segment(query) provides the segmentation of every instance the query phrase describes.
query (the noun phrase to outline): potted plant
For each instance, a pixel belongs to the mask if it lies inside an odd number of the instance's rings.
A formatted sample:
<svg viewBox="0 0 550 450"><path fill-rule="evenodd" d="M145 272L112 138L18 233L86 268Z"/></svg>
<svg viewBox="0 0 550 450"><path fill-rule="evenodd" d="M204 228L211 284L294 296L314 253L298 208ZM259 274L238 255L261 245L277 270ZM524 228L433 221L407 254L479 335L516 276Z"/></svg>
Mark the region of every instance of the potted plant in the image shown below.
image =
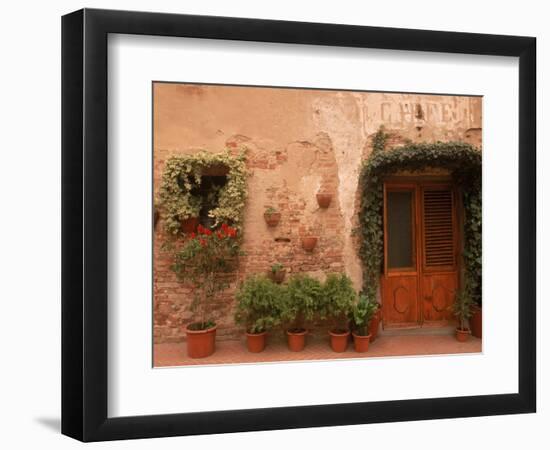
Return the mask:
<svg viewBox="0 0 550 450"><path fill-rule="evenodd" d="M318 238L313 236L306 236L301 238L301 243L302 247L305 251L312 252L316 245L317 244Z"/></svg>
<svg viewBox="0 0 550 450"><path fill-rule="evenodd" d="M371 341L371 332L370 327L371 321L377 310L378 306L377 302L364 294L360 294L357 301L352 307L350 316L353 330L352 332L355 351L360 353L367 352Z"/></svg>
<svg viewBox="0 0 550 450"><path fill-rule="evenodd" d="M284 288L274 283L264 276L254 276L246 279L239 289L236 295L237 305L234 318L236 323L244 325L247 338L247 347L250 352L257 353L263 351L265 347L267 331L279 323L280 319L280 309Z"/></svg>
<svg viewBox="0 0 550 450"><path fill-rule="evenodd" d="M270 272L269 270L268 274L272 281L278 284L282 283L284 281L285 275L286 273L282 264L280 263L276 263L271 266Z"/></svg>
<svg viewBox="0 0 550 450"><path fill-rule="evenodd" d="M458 321L458 325L456 329L456 339L461 342L467 342L470 332L466 324L467 320L471 317L472 311L472 307L473 301L467 285L464 288L456 293L454 302L452 308L453 313Z"/></svg>
<svg viewBox="0 0 550 450"><path fill-rule="evenodd" d="M322 319L328 319L331 326L329 332L331 349L336 352L344 352L347 348L350 334L348 318L352 308L356 301L357 294L353 287L351 279L345 274L329 274L323 286L323 292L321 314Z"/></svg>
<svg viewBox="0 0 550 450"><path fill-rule="evenodd" d="M274 208L272 207L268 207L264 213L264 218L268 226L273 227L277 226L281 218L281 213Z"/></svg>
<svg viewBox="0 0 550 450"><path fill-rule="evenodd" d="M200 221L199 217L201 208L201 202L200 198L190 195L186 200L186 203L182 201L179 209L179 213L178 217L180 225L181 232L188 234L196 232Z"/></svg>
<svg viewBox="0 0 550 450"><path fill-rule="evenodd" d="M198 234L191 233L181 246L175 250L172 269L182 281L189 281L194 288L194 297L190 307L197 319L186 327L187 345L188 356L192 358L201 358L211 355L215 349L216 325L212 317L212 305L218 293L227 287L227 282L218 274L233 271L233 260L240 254L237 230L224 223L216 232L198 225Z"/></svg>
<svg viewBox="0 0 550 450"><path fill-rule="evenodd" d="M320 192L316 193L316 197L319 207L324 209L328 208L331 202L332 196L332 194Z"/></svg>
<svg viewBox="0 0 550 450"><path fill-rule="evenodd" d="M305 346L305 339L307 334L306 323L312 320L318 310L320 300L322 293L322 285L318 280L306 275L299 275L291 278L288 283L282 305L282 311L281 316L283 320L287 325L287 333L288 346L291 351L301 351Z"/></svg>

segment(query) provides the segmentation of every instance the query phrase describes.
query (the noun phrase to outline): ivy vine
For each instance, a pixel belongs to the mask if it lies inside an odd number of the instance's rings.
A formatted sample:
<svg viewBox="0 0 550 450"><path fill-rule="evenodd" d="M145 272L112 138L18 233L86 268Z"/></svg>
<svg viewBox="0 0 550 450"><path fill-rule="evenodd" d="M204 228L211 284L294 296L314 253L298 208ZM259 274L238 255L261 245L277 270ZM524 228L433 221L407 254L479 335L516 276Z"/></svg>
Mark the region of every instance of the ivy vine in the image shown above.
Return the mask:
<svg viewBox="0 0 550 450"><path fill-rule="evenodd" d="M370 300L376 299L380 274L382 269L384 251L383 246L383 177L399 171L417 172L432 167L442 167L449 170L461 193L465 213L463 258L466 281L473 299L481 305L481 292L482 274L481 269L482 249L481 232L482 228L481 205L481 152L469 144L460 142L408 144L386 151L386 143L388 136L382 128L374 136L372 152L364 162L361 171L359 185L361 200L359 219L361 241L359 251L363 264L363 291Z"/></svg>
<svg viewBox="0 0 550 450"><path fill-rule="evenodd" d="M199 216L203 200L201 196L194 194L197 188L200 187L205 169L215 167L224 167L228 169L227 182L211 194L217 196L217 206L208 212L209 217L214 218L214 227L224 223L230 224L238 230L242 230L243 218L246 196L246 181L247 173L245 161L245 152L241 151L238 155L232 155L228 149L222 153L214 154L203 151L190 155L183 155L172 157L166 161L159 193L159 205L163 212L164 223L166 231L172 235L178 235L181 231L181 223L187 219Z"/></svg>

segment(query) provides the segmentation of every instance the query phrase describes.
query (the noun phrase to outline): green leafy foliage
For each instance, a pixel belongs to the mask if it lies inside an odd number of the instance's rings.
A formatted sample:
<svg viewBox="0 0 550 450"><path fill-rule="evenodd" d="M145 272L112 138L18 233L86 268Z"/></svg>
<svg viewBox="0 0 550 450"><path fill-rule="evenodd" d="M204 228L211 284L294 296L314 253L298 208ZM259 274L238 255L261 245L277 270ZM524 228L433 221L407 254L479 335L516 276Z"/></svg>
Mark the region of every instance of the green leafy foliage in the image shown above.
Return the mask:
<svg viewBox="0 0 550 450"><path fill-rule="evenodd" d="M430 167L442 167L451 171L453 177L461 191L465 212L464 248L463 257L466 277L471 288L471 295L474 300L481 304L481 152L469 144L460 142L409 144L389 150L385 149L388 136L381 127L374 137L372 153L362 166L360 177L361 202L359 218L360 246L359 254L362 259L364 279L363 291L370 301L376 299L380 274L382 269L383 255L383 177L399 171L421 171Z"/></svg>
<svg viewBox="0 0 550 450"><path fill-rule="evenodd" d="M244 325L249 333L261 333L270 329L280 323L281 314L281 307L284 300L285 288L273 282L264 276L248 277L236 293L237 305L234 318L237 324Z"/></svg>
<svg viewBox="0 0 550 450"><path fill-rule="evenodd" d="M474 303L469 286L465 286L462 290L458 291L455 296L455 300L451 308L455 317L456 317L459 322L459 326L461 330L466 330L466 320L470 318L472 314L472 307Z"/></svg>
<svg viewBox="0 0 550 450"><path fill-rule="evenodd" d="M271 266L271 271L274 275L282 270L283 270L284 266L280 263L276 263Z"/></svg>
<svg viewBox="0 0 550 450"><path fill-rule="evenodd" d="M319 308L320 319L329 319L332 324L339 330L344 330L348 328L348 317L357 299L357 294L353 286L351 279L345 274L329 274L323 286L323 290Z"/></svg>
<svg viewBox="0 0 550 450"><path fill-rule="evenodd" d="M322 284L317 280L307 275L298 275L292 277L289 281L286 288L286 294L282 303L282 312L281 316L284 322L288 324L288 328L292 330L304 330L307 321L312 321L318 311L323 292Z"/></svg>
<svg viewBox="0 0 550 450"><path fill-rule="evenodd" d="M355 333L362 336L365 336L369 334L368 325L370 321L376 312L379 306L377 302L365 294L361 293L358 298L358 300L353 306L351 310L350 316L352 327Z"/></svg>
<svg viewBox="0 0 550 450"><path fill-rule="evenodd" d="M200 187L204 170L210 167L222 166L228 168L227 183L223 186L219 187L212 191L211 196L217 197L217 206L209 211L209 216L215 219L215 226L225 222L241 230L246 197L246 180L247 174L244 151L235 157L228 151L217 154L201 151L195 154L172 157L166 161L158 197L159 205L162 209L165 227L169 235L178 236L181 232L181 222L189 218L197 217L201 209L203 200L200 196L193 193Z"/></svg>

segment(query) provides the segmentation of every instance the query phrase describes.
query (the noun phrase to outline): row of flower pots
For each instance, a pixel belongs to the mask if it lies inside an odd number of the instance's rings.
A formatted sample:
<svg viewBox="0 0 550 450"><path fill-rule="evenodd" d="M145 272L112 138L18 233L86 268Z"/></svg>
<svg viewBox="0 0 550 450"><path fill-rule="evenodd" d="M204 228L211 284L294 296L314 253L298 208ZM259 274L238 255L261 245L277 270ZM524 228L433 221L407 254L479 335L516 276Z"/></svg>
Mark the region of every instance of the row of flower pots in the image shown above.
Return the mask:
<svg viewBox="0 0 550 450"><path fill-rule="evenodd" d="M253 276L244 281L236 294L237 305L234 317L236 323L245 327L248 351L256 353L264 350L268 333L277 328L284 329L289 350L296 352L302 351L306 345L306 337L311 326L328 325L331 349L336 352L345 352L352 335L356 352L366 352L370 343L376 339L380 318L380 310L376 301L356 292L349 277L343 274L330 274L324 283L306 275L293 276L286 285L278 284L265 276ZM208 329L193 330L197 325L191 325L186 328L188 356L192 358L206 357L214 353L216 328L213 323Z"/></svg>

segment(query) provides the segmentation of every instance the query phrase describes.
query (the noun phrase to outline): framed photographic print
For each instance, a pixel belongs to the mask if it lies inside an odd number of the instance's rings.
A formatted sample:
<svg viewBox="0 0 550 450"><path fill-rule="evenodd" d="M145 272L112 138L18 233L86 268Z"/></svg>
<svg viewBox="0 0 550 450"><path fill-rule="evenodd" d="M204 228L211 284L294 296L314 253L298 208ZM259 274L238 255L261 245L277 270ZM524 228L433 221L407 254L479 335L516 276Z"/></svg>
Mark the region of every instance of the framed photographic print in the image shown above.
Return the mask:
<svg viewBox="0 0 550 450"><path fill-rule="evenodd" d="M92 441L536 412L535 72L536 38L309 23L84 9L62 17L62 173L63 179L62 258L62 433L84 441Z"/></svg>

